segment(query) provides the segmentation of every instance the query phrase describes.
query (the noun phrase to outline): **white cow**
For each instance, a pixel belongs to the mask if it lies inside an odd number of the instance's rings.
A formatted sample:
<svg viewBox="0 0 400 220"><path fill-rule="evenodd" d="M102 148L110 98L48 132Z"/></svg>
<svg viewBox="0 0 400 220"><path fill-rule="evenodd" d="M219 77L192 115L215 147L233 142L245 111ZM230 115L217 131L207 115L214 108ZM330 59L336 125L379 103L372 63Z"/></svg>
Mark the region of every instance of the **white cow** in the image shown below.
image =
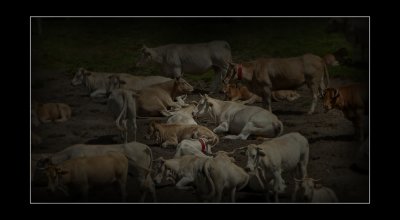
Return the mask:
<svg viewBox="0 0 400 220"><path fill-rule="evenodd" d="M107 102L108 108L113 114L114 118L116 119L116 123L117 127L121 132L121 136L122 140L126 143L128 142L128 133L131 129L133 131L134 141L136 141L136 133L137 129L136 118L136 112L137 108L136 103L136 96L135 98L136 93L130 90L120 89L116 89L111 92Z"/></svg>
<svg viewBox="0 0 400 220"><path fill-rule="evenodd" d="M338 202L337 196L336 195L333 190L327 187L325 187L320 184L315 184L315 182L319 180L315 180L312 178L305 178L301 180L299 180L295 178L296 186L296 188L298 188L300 184L301 186L304 191L303 197L306 202L317 203L333 203ZM296 198L295 194L292 198Z"/></svg>
<svg viewBox="0 0 400 220"><path fill-rule="evenodd" d="M201 74L212 68L215 73L212 88L215 93L217 91L221 81L221 77L226 71L228 67L228 64L231 60L231 49L229 44L225 41L212 41L207 43L189 44L171 44L153 48L149 48L143 45L140 51L141 56L136 66L141 66L152 61L160 65L164 74L174 77L181 77L183 73Z"/></svg>
<svg viewBox="0 0 400 220"><path fill-rule="evenodd" d="M249 175L240 167L235 164L233 158L228 156L230 154L219 150L214 158L208 159L204 164L203 172L201 173L199 172L196 180L199 189L203 189L204 186L200 186L204 182L202 176L205 176L209 184L211 189L209 194L203 197L203 199L208 200L215 202L221 202L222 198L224 192L229 192L231 198L231 202L236 202L236 192L244 188L248 184L249 180Z"/></svg>
<svg viewBox="0 0 400 220"><path fill-rule="evenodd" d="M270 138L279 136L283 131L283 124L274 114L262 108L255 106L248 106L238 103L230 101L224 101L212 98L206 95L201 98L197 107L194 111L194 115L201 115L207 113L209 113L214 120L220 125L213 130L214 133L228 132L232 134L239 134L237 135L228 135L223 138L230 139L239 139L246 140L251 135L255 135Z"/></svg>
<svg viewBox="0 0 400 220"><path fill-rule="evenodd" d="M273 187L272 191L274 192L275 202L278 202L278 194L284 191L286 187L285 183L281 175L282 171L300 171L301 178L307 177L307 168L309 157L309 144L307 139L299 133L295 132L283 135L283 136L266 141L259 145L251 144L244 148L247 148L246 154L248 158L246 170L253 172L255 171L260 180L260 184L264 187L268 199L268 189L269 180L273 178ZM296 191L292 194L295 195Z"/></svg>
<svg viewBox="0 0 400 220"><path fill-rule="evenodd" d="M147 145L137 142L130 142L125 144L103 145L93 145L79 144L73 145L61 151L54 154L48 158L39 160L36 165L38 169L42 169L46 167L49 163L57 165L67 160L83 157L88 157L107 154L105 153L110 152L119 152L124 154L128 158L129 166L129 170L128 172L136 177L140 184L140 191L141 197L140 201L144 202L147 192L151 193L154 201L156 201L156 197L154 184L151 178L151 174L152 164L153 159L151 149Z"/></svg>
<svg viewBox="0 0 400 220"><path fill-rule="evenodd" d="M201 157L210 157L205 154L212 154L211 150L212 146L212 145L209 144L207 139L205 138L200 138L198 139L186 139L181 141L177 146L176 154L175 154L174 158L178 158L183 156L186 155L195 155Z"/></svg>
<svg viewBox="0 0 400 220"><path fill-rule="evenodd" d="M165 123L170 124L190 124L197 125L197 123L193 118L193 112L196 107L196 105L194 104L190 104L190 105L179 110L174 112L171 112L172 116L168 118L167 122Z"/></svg>

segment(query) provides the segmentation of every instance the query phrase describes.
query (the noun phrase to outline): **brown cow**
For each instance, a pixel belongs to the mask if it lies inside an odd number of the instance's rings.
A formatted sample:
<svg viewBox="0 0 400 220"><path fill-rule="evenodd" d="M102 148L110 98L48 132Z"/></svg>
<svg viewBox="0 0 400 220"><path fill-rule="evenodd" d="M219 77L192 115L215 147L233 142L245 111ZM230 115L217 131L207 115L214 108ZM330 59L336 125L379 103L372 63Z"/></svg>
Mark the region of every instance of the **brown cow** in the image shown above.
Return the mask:
<svg viewBox="0 0 400 220"><path fill-rule="evenodd" d="M322 91L329 85L329 78L326 64L321 57L311 54L306 54L298 57L284 58L262 58L252 61L239 64L230 63L228 71L224 79L224 83L227 83L231 80L242 80L249 84L248 87L250 91L262 97L264 101L265 107L271 111L271 97L272 91L277 90L295 89L306 83L313 95L313 100L308 114L312 114L314 111L317 103L318 93L322 96Z"/></svg>
<svg viewBox="0 0 400 220"><path fill-rule="evenodd" d="M360 140L364 140L363 127L363 114L367 113L368 107L368 89L367 85L363 84L353 84L349 85L336 88L327 88L324 92L324 103L323 105L326 112L334 108L341 110L344 114L346 118L352 122L355 129L355 134Z"/></svg>

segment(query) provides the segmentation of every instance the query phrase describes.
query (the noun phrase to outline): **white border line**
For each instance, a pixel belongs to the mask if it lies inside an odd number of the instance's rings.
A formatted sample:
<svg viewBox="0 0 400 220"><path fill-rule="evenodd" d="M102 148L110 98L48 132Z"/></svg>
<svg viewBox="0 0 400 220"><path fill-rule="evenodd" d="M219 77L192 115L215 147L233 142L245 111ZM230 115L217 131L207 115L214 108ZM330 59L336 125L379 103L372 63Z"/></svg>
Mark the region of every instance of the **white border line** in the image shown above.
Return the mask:
<svg viewBox="0 0 400 220"><path fill-rule="evenodd" d="M67 18L71 17L76 18L272 18L278 17L283 18L330 18L334 17L349 18L353 17L360 18L368 18L369 24L369 71L369 116L368 114L369 122L369 133L368 135L369 147L369 199L368 203L364 202L363 203L359 202L349 203L351 202L327 203L322 204L371 204L371 181L370 183L371 175L371 170L370 172L371 164L370 144L371 122L371 116L370 108L371 104L370 87L371 80L370 79L370 66L371 40L370 36L371 30L371 21L370 16L30 16L30 89L30 106L31 108L32 92L32 83L31 79L32 73L32 66L31 62L32 58L32 40L31 42L32 34L32 18ZM82 202L75 203L53 202L55 203L43 202L38 202L32 203L32 162L32 145L30 144L30 199L30 204L291 204L295 205L300 204L321 204L319 203L254 203L190 203L192 202L186 203L181 202L177 203L164 203L132 202L130 203L126 202L122 203L118 202L112 203L103 202L95 203L80 203ZM32 128L29 136L31 139L32 132ZM31 114L30 117L31 120Z"/></svg>

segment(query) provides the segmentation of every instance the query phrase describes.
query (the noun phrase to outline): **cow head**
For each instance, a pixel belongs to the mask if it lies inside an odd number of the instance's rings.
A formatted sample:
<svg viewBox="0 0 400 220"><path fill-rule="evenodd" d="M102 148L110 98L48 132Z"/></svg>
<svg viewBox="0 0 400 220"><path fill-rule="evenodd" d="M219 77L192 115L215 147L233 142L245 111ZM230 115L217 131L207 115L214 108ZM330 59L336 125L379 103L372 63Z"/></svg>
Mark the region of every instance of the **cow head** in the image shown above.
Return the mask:
<svg viewBox="0 0 400 220"><path fill-rule="evenodd" d="M156 139L156 143L159 144L161 142L161 138L159 128L159 123L162 121L158 121L152 120L154 121L151 121L148 128L147 135L146 134L145 139L149 140L153 138Z"/></svg>
<svg viewBox="0 0 400 220"><path fill-rule="evenodd" d="M88 71L83 68L79 68L75 75L74 76L71 82L72 85L75 86L79 85L83 83L85 79L85 77L89 76L92 73Z"/></svg>
<svg viewBox="0 0 400 220"><path fill-rule="evenodd" d="M46 174L48 178L48 189L52 191L53 192L55 192L56 189L61 188L61 183L62 176L68 173L68 171L62 169L56 166L52 165L49 165L46 170Z"/></svg>
<svg viewBox="0 0 400 220"><path fill-rule="evenodd" d="M225 99L227 100L231 100L233 97L237 96L239 88L237 84L235 83L231 83L229 84L224 84L224 89L223 91L225 95Z"/></svg>
<svg viewBox="0 0 400 220"><path fill-rule="evenodd" d="M259 161L260 157L264 157L265 155L261 148L254 144L251 144L247 146L247 149L246 154L248 158L247 163L245 170L248 172L252 172L256 170L259 165Z"/></svg>
<svg viewBox="0 0 400 220"><path fill-rule="evenodd" d="M326 54L323 59L324 59L324 60L326 64L326 65L333 66L338 66L340 65L338 61L337 61L335 56L332 54Z"/></svg>
<svg viewBox="0 0 400 220"><path fill-rule="evenodd" d="M198 117L207 113L211 113L213 111L212 107L213 109L214 104L210 98L209 98L207 94L204 95L204 96L200 94L201 98L196 107L193 111L193 115L197 117Z"/></svg>
<svg viewBox="0 0 400 220"><path fill-rule="evenodd" d="M340 96L338 89L332 88L328 88L324 90L323 95L323 106L325 110L325 112L327 112L335 107L337 100Z"/></svg>
<svg viewBox="0 0 400 220"><path fill-rule="evenodd" d="M313 192L314 188L320 187L320 184L314 184L321 179L315 180L316 179L306 177L306 178L301 179L301 180L294 178L295 182L296 185L300 185L301 188L304 192L304 199L307 201L311 201L311 200L313 196Z"/></svg>
<svg viewBox="0 0 400 220"><path fill-rule="evenodd" d="M223 80L224 85L225 84L227 84L232 80L237 79L237 71L236 64L235 64L231 62L229 62L228 68L225 76Z"/></svg>
<svg viewBox="0 0 400 220"><path fill-rule="evenodd" d="M153 179L157 185L161 183L163 179L166 174L166 166L165 164L166 160L162 157L160 157L153 161L153 165L155 173Z"/></svg>
<svg viewBox="0 0 400 220"><path fill-rule="evenodd" d="M174 85L175 94L179 95L182 94L186 94L192 92L194 90L193 88L187 81L180 77L176 77L178 78L175 78Z"/></svg>
<svg viewBox="0 0 400 220"><path fill-rule="evenodd" d="M150 48L148 48L144 44L140 50L139 60L137 61L136 66L139 67L143 66L147 64L151 61L154 60L155 55L155 51Z"/></svg>

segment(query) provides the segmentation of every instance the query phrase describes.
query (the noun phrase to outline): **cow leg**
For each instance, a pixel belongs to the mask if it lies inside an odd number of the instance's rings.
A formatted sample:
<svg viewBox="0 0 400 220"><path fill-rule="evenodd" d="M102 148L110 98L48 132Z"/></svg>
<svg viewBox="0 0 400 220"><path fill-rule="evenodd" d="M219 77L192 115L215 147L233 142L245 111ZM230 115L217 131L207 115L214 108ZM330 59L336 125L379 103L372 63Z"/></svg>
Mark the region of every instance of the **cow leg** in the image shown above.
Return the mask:
<svg viewBox="0 0 400 220"><path fill-rule="evenodd" d="M231 202L234 203L235 203L236 199L236 188L235 186L232 190L231 188Z"/></svg>
<svg viewBox="0 0 400 220"><path fill-rule="evenodd" d="M211 93L218 93L220 91L220 87L222 79L222 71L224 71L220 68L216 67L214 67L214 71L215 73L212 80L211 89Z"/></svg>
<svg viewBox="0 0 400 220"><path fill-rule="evenodd" d="M273 190L274 192L275 202L279 202L279 198L278 198L279 193L284 191L285 189L284 181L283 180L281 176L281 169L278 169L273 171L274 179L274 186Z"/></svg>
<svg viewBox="0 0 400 220"><path fill-rule="evenodd" d="M270 87L266 86L264 86L264 105L265 109L268 109L272 114L271 103L271 91Z"/></svg>
<svg viewBox="0 0 400 220"><path fill-rule="evenodd" d="M183 190L189 190L193 188L190 186L185 186L188 184L194 181L195 180L191 177L186 177L186 176L182 178L176 185L177 188Z"/></svg>
<svg viewBox="0 0 400 220"><path fill-rule="evenodd" d="M308 86L311 91L312 97L313 97L311 106L309 111L308 112L309 115L313 114L315 110L316 105L318 100L318 84L320 83L317 83L313 81L314 82L307 83Z"/></svg>
<svg viewBox="0 0 400 220"><path fill-rule="evenodd" d="M155 188L154 183L150 175L147 175L146 180L146 185L152 196L154 202L157 202L157 198Z"/></svg>
<svg viewBox="0 0 400 220"><path fill-rule="evenodd" d="M299 184L296 180L295 182L295 187L294 191L292 195L292 202L296 202L297 191L299 190L299 186L300 182Z"/></svg>
<svg viewBox="0 0 400 220"><path fill-rule="evenodd" d="M213 130L214 133L219 133L228 132L229 128L228 122L224 121L226 122L222 122L219 126L214 129Z"/></svg>
<svg viewBox="0 0 400 220"><path fill-rule="evenodd" d="M178 140L177 142L176 138L172 139L170 139L164 142L164 144L163 142L161 146L164 148L166 148L170 145L176 146L177 144L178 146Z"/></svg>

